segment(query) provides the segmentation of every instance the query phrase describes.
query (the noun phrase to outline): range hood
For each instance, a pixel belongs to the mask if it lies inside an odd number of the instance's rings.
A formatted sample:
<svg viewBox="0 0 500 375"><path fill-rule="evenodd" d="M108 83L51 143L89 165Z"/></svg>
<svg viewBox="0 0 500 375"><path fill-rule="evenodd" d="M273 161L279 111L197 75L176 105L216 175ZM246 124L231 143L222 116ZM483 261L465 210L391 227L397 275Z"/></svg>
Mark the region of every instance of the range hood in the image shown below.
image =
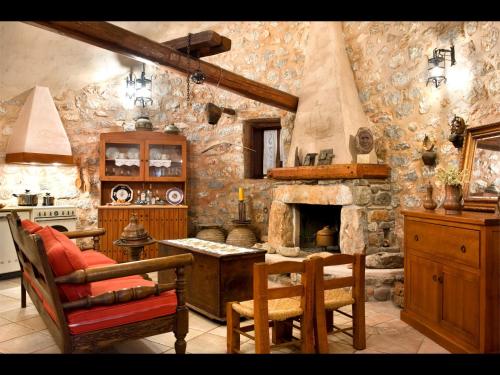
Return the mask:
<svg viewBox="0 0 500 375"><path fill-rule="evenodd" d="M37 164L47 165L48 164L67 164L74 165L70 143L56 107L54 103L48 87L35 86L30 93L25 103L20 112L15 124L6 149L6 163Z"/></svg>

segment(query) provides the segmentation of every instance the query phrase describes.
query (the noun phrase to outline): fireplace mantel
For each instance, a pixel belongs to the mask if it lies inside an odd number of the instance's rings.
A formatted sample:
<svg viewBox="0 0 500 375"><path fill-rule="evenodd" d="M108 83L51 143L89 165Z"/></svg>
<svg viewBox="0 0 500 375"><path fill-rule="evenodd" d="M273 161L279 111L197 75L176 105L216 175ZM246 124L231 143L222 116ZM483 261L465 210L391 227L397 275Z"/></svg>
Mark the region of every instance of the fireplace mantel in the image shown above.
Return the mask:
<svg viewBox="0 0 500 375"><path fill-rule="evenodd" d="M390 167L385 164L332 164L334 165L310 166L288 167L270 169L268 173L268 178L279 180L305 180L328 179L349 179L372 178L387 178L390 174Z"/></svg>

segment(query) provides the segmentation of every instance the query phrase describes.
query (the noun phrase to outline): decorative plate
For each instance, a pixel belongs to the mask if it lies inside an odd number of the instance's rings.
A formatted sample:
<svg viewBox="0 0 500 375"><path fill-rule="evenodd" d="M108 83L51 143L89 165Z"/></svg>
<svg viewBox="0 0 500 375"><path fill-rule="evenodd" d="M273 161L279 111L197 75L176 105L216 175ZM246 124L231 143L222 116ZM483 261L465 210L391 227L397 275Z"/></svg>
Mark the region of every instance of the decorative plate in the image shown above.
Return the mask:
<svg viewBox="0 0 500 375"><path fill-rule="evenodd" d="M166 198L167 202L173 205L177 205L181 203L183 200L183 193L181 189L177 188L171 188L167 190L166 194Z"/></svg>
<svg viewBox="0 0 500 375"><path fill-rule="evenodd" d="M133 197L133 190L127 185L123 184L119 184L119 185L114 186L111 191L111 197L113 201L113 202L122 203L127 203L132 201Z"/></svg>

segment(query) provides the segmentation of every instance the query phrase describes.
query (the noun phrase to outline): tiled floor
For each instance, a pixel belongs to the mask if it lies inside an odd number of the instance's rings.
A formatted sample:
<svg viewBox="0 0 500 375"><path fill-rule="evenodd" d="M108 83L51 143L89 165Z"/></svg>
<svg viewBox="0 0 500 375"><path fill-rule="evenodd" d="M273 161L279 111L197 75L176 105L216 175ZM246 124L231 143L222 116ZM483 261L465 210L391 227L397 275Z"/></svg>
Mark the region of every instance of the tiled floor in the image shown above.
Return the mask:
<svg viewBox="0 0 500 375"><path fill-rule="evenodd" d="M449 353L445 349L418 332L399 319L400 310L389 302L366 302L366 315L367 349L360 351L353 350L351 337L341 334L330 336L330 353ZM28 297L28 306L24 309L20 309L20 279L0 280L0 353L61 353ZM226 326L210 320L196 313L190 311L189 320L189 332L186 339L188 353L226 353ZM166 333L139 340L133 340L114 345L108 349L105 353L175 353L173 348L175 340L173 333ZM241 336L241 351L251 353L254 349L253 342ZM336 324L341 324L346 322L345 318L341 315L336 316ZM278 353L291 353L293 349L281 349Z"/></svg>

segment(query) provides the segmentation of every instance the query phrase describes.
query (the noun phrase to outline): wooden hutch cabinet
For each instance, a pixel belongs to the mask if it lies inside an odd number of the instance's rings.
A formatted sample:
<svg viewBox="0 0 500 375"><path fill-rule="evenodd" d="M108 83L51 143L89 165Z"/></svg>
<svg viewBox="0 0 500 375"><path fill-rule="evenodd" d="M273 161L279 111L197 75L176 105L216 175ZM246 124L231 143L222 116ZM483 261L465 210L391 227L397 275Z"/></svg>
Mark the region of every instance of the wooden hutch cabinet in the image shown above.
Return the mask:
<svg viewBox="0 0 500 375"><path fill-rule="evenodd" d="M133 132L121 132L101 133L100 138L100 156L101 204L98 208L98 226L107 230L100 247L103 253L119 262L128 261L127 252L121 247L113 246L113 241L118 239L133 213L137 214L139 221L154 239L158 240L184 238L187 236L187 178L186 174L187 156L187 142L184 136L148 131L137 131ZM132 191L131 204L116 204L116 190L119 185L124 187L124 191ZM166 195L171 188L181 189L184 198L178 205L168 203ZM151 190L153 198L161 198L153 204L138 204L138 199L145 190ZM156 244L145 247L141 258L152 258L158 256L158 249ZM112 197L115 192L114 201Z"/></svg>
<svg viewBox="0 0 500 375"><path fill-rule="evenodd" d="M477 353L500 352L500 217L492 214L471 212L464 212L459 215L447 215L442 211L402 211L405 218L404 230L405 252L405 299L401 319L420 331L452 352L459 353Z"/></svg>

